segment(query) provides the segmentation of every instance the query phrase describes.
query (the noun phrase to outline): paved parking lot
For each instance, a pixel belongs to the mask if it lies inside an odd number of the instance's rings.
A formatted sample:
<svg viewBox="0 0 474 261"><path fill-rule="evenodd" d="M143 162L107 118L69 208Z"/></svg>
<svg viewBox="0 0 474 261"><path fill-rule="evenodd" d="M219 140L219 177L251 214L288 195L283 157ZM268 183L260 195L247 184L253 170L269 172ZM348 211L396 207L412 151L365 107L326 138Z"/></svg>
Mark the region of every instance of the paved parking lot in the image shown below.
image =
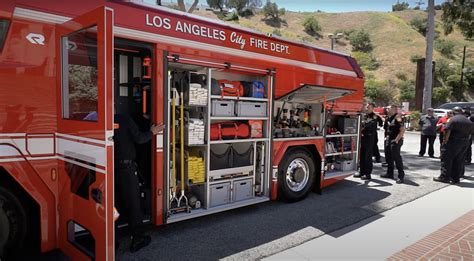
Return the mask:
<svg viewBox="0 0 474 261"><path fill-rule="evenodd" d="M153 241L150 246L134 254L129 253L126 248L129 242L127 238L121 239L121 247L117 255L117 260L208 260L225 259L230 260L257 259L271 255L320 236L354 224L369 217L375 217L382 212L411 201L447 185L431 181L433 177L439 174L439 159L418 158L419 133L407 133L402 149L406 168L405 184L397 184L392 180L379 178L379 174L384 174L384 168L379 164L375 164L373 180L369 182L363 182L359 179L349 178L324 190L322 195L312 194L305 200L294 203L270 202L156 228L150 231ZM435 155L439 157L439 144L437 139ZM472 165L465 170L472 173L474 169Z"/></svg>

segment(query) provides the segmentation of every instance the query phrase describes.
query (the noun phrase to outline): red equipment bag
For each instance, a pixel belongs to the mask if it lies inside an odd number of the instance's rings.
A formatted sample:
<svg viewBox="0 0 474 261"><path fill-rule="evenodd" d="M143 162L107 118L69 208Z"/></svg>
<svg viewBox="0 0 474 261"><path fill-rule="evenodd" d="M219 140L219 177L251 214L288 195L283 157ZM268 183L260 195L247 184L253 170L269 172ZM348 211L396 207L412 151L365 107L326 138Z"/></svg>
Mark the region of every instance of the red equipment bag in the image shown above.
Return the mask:
<svg viewBox="0 0 474 261"><path fill-rule="evenodd" d="M221 138L220 132L220 128L219 123L213 123L215 124L211 124L210 129L210 139L213 140L220 140Z"/></svg>
<svg viewBox="0 0 474 261"><path fill-rule="evenodd" d="M211 124L211 131L210 135L211 140L218 140L223 139L221 140L241 139L250 138L250 129L249 125L245 123L229 122L223 122L221 123L217 123Z"/></svg>
<svg viewBox="0 0 474 261"><path fill-rule="evenodd" d="M242 97L244 94L244 89L242 85L239 81L219 80L218 81L221 91L221 96L227 96Z"/></svg>
<svg viewBox="0 0 474 261"><path fill-rule="evenodd" d="M250 136L252 138L262 138L263 136L263 121L261 120L249 120L250 132L251 133Z"/></svg>

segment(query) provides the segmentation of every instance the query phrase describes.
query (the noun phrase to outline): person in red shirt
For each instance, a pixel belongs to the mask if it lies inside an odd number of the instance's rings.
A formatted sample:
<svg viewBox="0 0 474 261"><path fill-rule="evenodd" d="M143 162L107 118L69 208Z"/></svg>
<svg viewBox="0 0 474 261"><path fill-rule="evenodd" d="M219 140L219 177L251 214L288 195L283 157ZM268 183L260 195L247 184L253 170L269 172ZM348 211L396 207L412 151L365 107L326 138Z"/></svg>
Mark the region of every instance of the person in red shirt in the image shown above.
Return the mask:
<svg viewBox="0 0 474 261"><path fill-rule="evenodd" d="M446 115L440 118L439 119L436 125L436 126L439 131L440 135L439 134L440 147L442 147L443 143L444 136L445 126L449 118L450 118L453 116L453 112L452 111L448 111Z"/></svg>

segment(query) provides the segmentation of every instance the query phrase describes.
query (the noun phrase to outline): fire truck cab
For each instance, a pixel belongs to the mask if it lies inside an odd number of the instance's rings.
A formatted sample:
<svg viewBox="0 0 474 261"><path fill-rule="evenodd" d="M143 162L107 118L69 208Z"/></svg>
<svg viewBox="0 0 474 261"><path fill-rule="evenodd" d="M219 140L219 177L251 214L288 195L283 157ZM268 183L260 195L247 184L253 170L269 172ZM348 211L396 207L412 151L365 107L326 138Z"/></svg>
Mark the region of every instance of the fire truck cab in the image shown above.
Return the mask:
<svg viewBox="0 0 474 261"><path fill-rule="evenodd" d="M297 201L356 172L358 165L360 113L362 109L364 76L354 59L344 54L263 34L212 20L136 1L99 1L17 0L0 2L0 257L21 257L26 247L43 252L59 249L73 259L114 260L115 228L127 226L126 213L120 213L120 202L127 199L114 198L114 144L121 142L114 139L114 114L128 114L142 131L147 131L151 125L163 123L166 127L150 141L136 146L136 160L145 222L162 225L271 200Z"/></svg>

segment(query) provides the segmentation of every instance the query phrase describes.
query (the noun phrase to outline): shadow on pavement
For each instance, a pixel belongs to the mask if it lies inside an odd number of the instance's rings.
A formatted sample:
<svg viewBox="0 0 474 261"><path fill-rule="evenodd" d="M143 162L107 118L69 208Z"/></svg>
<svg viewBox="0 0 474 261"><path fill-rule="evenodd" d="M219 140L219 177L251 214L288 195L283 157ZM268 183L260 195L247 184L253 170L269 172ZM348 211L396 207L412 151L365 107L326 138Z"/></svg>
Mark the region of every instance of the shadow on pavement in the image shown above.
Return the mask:
<svg viewBox="0 0 474 261"><path fill-rule="evenodd" d="M312 192L307 199L294 203L270 202L252 206L169 225L155 229L152 233L153 242L150 246L135 254L120 252L117 257L121 260L216 260L281 238L310 227L318 230L322 233L327 233L357 222L365 218L376 215L377 213L364 207L388 197L390 193L363 186L353 181L346 180L323 191L322 197ZM121 245L129 246L128 239L122 241Z"/></svg>

